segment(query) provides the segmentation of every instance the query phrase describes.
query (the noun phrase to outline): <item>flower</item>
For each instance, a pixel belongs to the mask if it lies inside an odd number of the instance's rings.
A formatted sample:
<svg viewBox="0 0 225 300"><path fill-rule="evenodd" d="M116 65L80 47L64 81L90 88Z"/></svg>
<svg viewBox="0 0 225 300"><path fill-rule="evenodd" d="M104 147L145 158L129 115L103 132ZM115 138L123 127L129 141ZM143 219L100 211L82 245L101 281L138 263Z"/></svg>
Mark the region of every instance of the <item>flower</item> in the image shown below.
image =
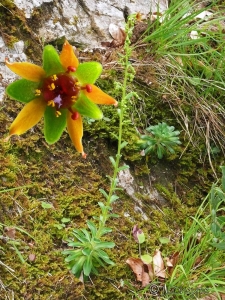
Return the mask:
<svg viewBox="0 0 225 300"><path fill-rule="evenodd" d="M117 105L117 101L97 87L94 83L100 75L102 71L102 65L97 62L91 62L79 63L71 45L66 41L63 46L60 56L52 45L48 45L44 47L43 56L43 67L38 66L27 62L17 62L11 63L6 59L6 66L12 71L23 78L12 83L6 88L6 92L11 98L26 104L11 125L8 138L13 135L21 135L39 122L44 115L44 135L47 142L52 144L59 140L66 126L70 137L77 151L81 153L85 159L86 155L84 152L82 143L83 129L82 115L95 119L101 119L103 115L100 109L96 104Z"/></svg>

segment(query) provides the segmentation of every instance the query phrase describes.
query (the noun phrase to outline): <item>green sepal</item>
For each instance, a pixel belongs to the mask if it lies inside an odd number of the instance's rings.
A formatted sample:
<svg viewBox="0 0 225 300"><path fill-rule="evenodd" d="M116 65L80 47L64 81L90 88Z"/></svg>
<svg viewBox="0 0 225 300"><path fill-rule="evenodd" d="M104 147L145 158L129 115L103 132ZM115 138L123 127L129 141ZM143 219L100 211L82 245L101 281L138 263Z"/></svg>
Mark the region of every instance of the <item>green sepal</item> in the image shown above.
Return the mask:
<svg viewBox="0 0 225 300"><path fill-rule="evenodd" d="M82 115L83 115L90 118L98 120L98 119L102 119L103 115L102 111L99 108L96 104L92 102L81 92L79 99L76 102L73 106L74 109Z"/></svg>
<svg viewBox="0 0 225 300"><path fill-rule="evenodd" d="M66 126L66 122L67 110L65 109L60 111L61 113L62 114L58 117L56 117L55 113L55 109L51 107L47 106L44 116L44 134L46 141L48 144L52 144L58 141L62 134L62 133Z"/></svg>
<svg viewBox="0 0 225 300"><path fill-rule="evenodd" d="M101 74L102 70L102 66L100 63L96 62L87 62L79 64L79 65L75 73L74 74L75 76L82 85L85 84L93 84L98 79Z"/></svg>
<svg viewBox="0 0 225 300"><path fill-rule="evenodd" d="M11 98L24 103L27 103L36 98L38 96L35 96L35 90L39 88L40 83L39 82L35 82L24 79L21 79L14 82L7 86L6 90L7 96L8 94Z"/></svg>
<svg viewBox="0 0 225 300"><path fill-rule="evenodd" d="M59 56L55 48L51 45L48 45L44 47L43 54L43 69L45 70L46 74L47 77L52 75L64 72L66 72L61 64Z"/></svg>

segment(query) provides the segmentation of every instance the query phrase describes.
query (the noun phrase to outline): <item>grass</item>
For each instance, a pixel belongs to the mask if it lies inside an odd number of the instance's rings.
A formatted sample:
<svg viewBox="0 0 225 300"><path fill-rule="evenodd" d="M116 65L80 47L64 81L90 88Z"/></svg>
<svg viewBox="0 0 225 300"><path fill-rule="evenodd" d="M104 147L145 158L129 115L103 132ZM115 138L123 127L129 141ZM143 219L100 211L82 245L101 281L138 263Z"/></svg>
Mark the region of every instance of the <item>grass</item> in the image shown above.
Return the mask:
<svg viewBox="0 0 225 300"><path fill-rule="evenodd" d="M211 162L211 149L215 144L225 153L225 140L224 136L225 128L225 110L223 104L223 98L225 87L225 77L224 73L225 65L225 41L223 37L224 23L225 17L217 4L218 1L213 1L210 6L201 8L202 1L197 3L190 1L184 0L182 1L173 1L169 8L163 15L159 15L157 19L149 25L142 40L135 47L140 47L144 45L151 56L154 52L155 59L151 60L150 64L155 69L159 84L162 88L163 101L169 103L171 109L192 143L192 136L204 136L207 150ZM197 17L205 10L212 12L210 16L202 18ZM197 33L196 39L191 38L192 31Z"/></svg>
<svg viewBox="0 0 225 300"><path fill-rule="evenodd" d="M187 225L184 229L180 221L173 227L170 213L162 213L164 217L156 219L161 212L151 206L147 212L152 218L145 222L135 211L129 197L126 203L124 195L117 206L115 204L115 212L119 211L121 217L110 224L115 231L112 238L117 239L115 252L110 252L117 264L115 269L107 268L97 277L92 277L93 283L87 283L85 290L81 290L71 273L67 270L60 253L65 247L65 238L74 227L78 228L84 226L86 220L96 216L99 210L97 203L103 199L98 194L99 186L106 186L105 177L109 169L106 165L109 159L101 136L95 144L95 136L91 130L87 139L93 156L84 164L74 153L65 139L55 147L47 148L40 137L38 130L34 129L35 139L31 140L30 136L16 140L11 153L18 153L18 162L24 163L24 181L37 182L37 189L30 189L27 200L19 200L24 208L21 217L15 208L14 195L10 209L6 213L6 218L11 219L10 213L14 211L15 224L19 223L18 228L26 228L26 235L25 239L27 243L34 235L37 242L33 251L37 254L37 261L21 264L31 251L22 244L15 249L7 249L3 244L4 250L8 252L4 264L0 259L0 266L11 271L10 276L1 277L0 288L7 277L7 286L11 281L12 288L19 297L34 295L41 290L44 296L51 296L60 299L73 299L78 291L85 294L84 299L102 299L107 296L122 299L123 295L129 299L150 299L152 290L156 285L163 294L161 299L187 299L190 295L189 287L193 291L190 299L196 296L213 293L219 298L220 292L224 292L224 249L218 248L223 246L223 228L217 229L223 222L224 188L216 183L201 205L189 226L191 218L187 217ZM217 178L218 166L214 158L225 151L225 109L223 103L225 84L224 71L225 67L223 29L221 23L224 19L215 0L209 9L215 13L208 19L199 19L195 17L204 10L187 0L183 1L174 1L160 21L160 15L155 22L149 24L148 29L140 42L134 46L137 51L144 49L146 60L139 64L139 68L149 66L153 70L158 86L151 87L155 94L161 95L161 102L155 110L160 110L164 103L168 104L175 117L183 130L181 138L184 146L182 157L189 145L197 146L204 140L211 167ZM128 254L134 252L135 246L129 241L130 229L137 220L144 223L151 236L150 246L154 248L157 244L157 235L171 232L175 234L178 226L183 232L182 238L179 244L173 245L179 253L179 258L165 284L161 282L152 282L150 286L138 291L137 283L131 282L133 275L123 266ZM138 99L138 103L143 105L143 112L138 106L134 109L145 128L155 121L165 121L151 118L151 112L147 112L146 122L142 120L148 103L146 99ZM184 203L188 196L178 205L172 203L174 214L185 216L184 209L189 213L197 201L189 206ZM6 263L14 267L19 277L18 281L27 277L28 283L25 291L20 291L21 283L12 282L13 270ZM56 225L64 216L72 221L59 229ZM52 203L48 211L41 206L40 198ZM128 132L133 126L140 128L133 117L131 123L124 127ZM198 39L191 39L191 31L198 31ZM133 165L135 172L139 172L142 166ZM111 156L114 144L110 141L109 150ZM132 218L122 217L127 210ZM179 289L183 289L183 295L176 294ZM113 133L110 122L110 130L108 136ZM148 167L152 167L151 156ZM212 200L220 197L218 203ZM154 99L155 106L159 98ZM148 87L143 88L145 94ZM101 123L97 123L101 131ZM126 112L133 109L128 108Z"/></svg>
<svg viewBox="0 0 225 300"><path fill-rule="evenodd" d="M191 226L189 224L184 230L183 236L176 248L176 252L170 256L171 261L173 265L172 269L168 267L166 269L168 278L164 280L153 281L143 289L139 290L127 280L125 284L128 288L135 299L150 299L151 296L160 296L160 299L198 299L208 295L216 295L216 299L220 300L225 291L224 271L225 265L224 261L225 255L224 251L225 245L224 224L224 215L220 223L221 212L224 212L225 190L223 185L225 181L225 174L223 169L222 184L218 182L214 184L206 197L200 206L196 214L192 219ZM214 224L218 224L216 230Z"/></svg>
<svg viewBox="0 0 225 300"><path fill-rule="evenodd" d="M136 44L137 48L144 46L150 56L149 65L154 68L162 94L162 101L168 103L177 120L180 124L189 142L181 155L183 155L190 142L195 148L205 139L205 147L214 176L218 178L214 156L219 153L225 153L225 109L223 101L225 86L225 55L224 24L225 16L220 12L218 1L213 1L209 7L202 7L203 2L184 1L173 1L167 11L163 14L159 14L155 21L150 24L141 41ZM196 299L205 295L213 294L220 300L225 291L224 252L224 209L219 206L224 205L225 191L221 186L213 185L211 190L199 208L190 226L184 229L184 236L178 247L179 257L177 262L165 283L154 282L144 289L139 291L129 283L125 282L136 299L147 299L151 294L151 287L155 284L161 299ZM200 14L206 10L211 13L209 17L199 18ZM193 33L197 34L196 38L192 38ZM219 218L215 217L215 213L220 214ZM222 183L225 178L223 173ZM154 52L154 59L151 58Z"/></svg>

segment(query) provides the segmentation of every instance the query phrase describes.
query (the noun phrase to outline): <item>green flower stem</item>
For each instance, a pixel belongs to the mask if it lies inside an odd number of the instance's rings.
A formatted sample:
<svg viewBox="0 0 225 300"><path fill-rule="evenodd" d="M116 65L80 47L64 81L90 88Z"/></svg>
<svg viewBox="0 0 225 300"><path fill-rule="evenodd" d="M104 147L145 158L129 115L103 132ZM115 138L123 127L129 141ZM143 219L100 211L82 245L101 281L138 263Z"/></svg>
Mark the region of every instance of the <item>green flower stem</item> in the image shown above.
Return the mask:
<svg viewBox="0 0 225 300"><path fill-rule="evenodd" d="M125 55L122 58L122 64L124 67L124 78L122 86L122 95L120 104L119 115L118 141L118 145L116 157L115 162L113 175L111 178L111 183L110 188L106 202L104 208L100 217L98 230L96 236L99 239L102 234L102 229L104 228L107 221L110 217L110 213L111 205L110 201L116 189L117 183L117 176L119 171L119 167L121 156L121 149L123 128L124 118L124 114L126 109L127 95L127 83L133 79L133 68L130 64L129 59L132 52L132 48L130 46L131 41L130 40L133 30L135 22L135 15L131 15L128 19L126 26L126 38L124 48Z"/></svg>

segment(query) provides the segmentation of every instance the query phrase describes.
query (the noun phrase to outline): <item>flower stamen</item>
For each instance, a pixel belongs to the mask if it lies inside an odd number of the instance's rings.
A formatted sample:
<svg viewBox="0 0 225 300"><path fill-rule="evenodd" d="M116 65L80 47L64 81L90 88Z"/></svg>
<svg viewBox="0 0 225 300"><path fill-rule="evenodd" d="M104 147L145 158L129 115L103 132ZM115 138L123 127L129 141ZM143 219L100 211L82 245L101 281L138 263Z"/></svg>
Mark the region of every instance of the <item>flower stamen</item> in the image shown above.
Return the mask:
<svg viewBox="0 0 225 300"><path fill-rule="evenodd" d="M55 89L55 85L56 84L52 83L48 85L49 90L52 91Z"/></svg>
<svg viewBox="0 0 225 300"><path fill-rule="evenodd" d="M55 103L54 100L49 100L47 103L48 107L49 106L55 107Z"/></svg>
<svg viewBox="0 0 225 300"><path fill-rule="evenodd" d="M61 113L60 111L56 111L55 113L57 118L58 117L62 114Z"/></svg>
<svg viewBox="0 0 225 300"><path fill-rule="evenodd" d="M35 96L40 96L41 94L41 90L37 89L35 91Z"/></svg>
<svg viewBox="0 0 225 300"><path fill-rule="evenodd" d="M51 76L51 78L54 82L55 81L59 78L55 75L57 74L55 74Z"/></svg>

